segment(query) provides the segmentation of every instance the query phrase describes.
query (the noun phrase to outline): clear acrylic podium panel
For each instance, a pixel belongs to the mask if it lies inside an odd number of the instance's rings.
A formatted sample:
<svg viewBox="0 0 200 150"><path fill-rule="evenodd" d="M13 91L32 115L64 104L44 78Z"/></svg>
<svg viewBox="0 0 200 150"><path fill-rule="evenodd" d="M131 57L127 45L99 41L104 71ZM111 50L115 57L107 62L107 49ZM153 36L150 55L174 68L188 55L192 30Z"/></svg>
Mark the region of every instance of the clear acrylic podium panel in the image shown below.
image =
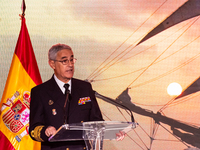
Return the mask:
<svg viewBox="0 0 200 150"><path fill-rule="evenodd" d="M125 133L129 132L130 130L135 128L136 127L136 123L130 122L110 121L94 121L92 122L87 122L72 124L66 124L61 126L54 135L52 135L49 139L50 142L63 141L85 140L96 140L97 138L106 139L113 140L111 139L116 139L116 134L122 131Z"/></svg>

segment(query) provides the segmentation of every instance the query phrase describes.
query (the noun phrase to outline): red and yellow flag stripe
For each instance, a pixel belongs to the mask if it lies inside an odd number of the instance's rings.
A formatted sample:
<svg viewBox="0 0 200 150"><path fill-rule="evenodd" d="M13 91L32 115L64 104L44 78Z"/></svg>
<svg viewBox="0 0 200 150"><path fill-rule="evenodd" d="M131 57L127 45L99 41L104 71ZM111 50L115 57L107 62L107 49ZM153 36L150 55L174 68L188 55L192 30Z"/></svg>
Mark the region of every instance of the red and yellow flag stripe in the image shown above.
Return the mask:
<svg viewBox="0 0 200 150"><path fill-rule="evenodd" d="M30 150L36 150L40 149L40 143L32 140L28 134L29 118L30 96L30 92L31 88L41 83L42 82L37 64L35 57L30 39L27 28L25 23L25 19L26 18L22 17L22 24L21 29L13 57L9 73L7 79L3 94L0 105L1 110L0 115L0 150L27 150L27 148Z"/></svg>

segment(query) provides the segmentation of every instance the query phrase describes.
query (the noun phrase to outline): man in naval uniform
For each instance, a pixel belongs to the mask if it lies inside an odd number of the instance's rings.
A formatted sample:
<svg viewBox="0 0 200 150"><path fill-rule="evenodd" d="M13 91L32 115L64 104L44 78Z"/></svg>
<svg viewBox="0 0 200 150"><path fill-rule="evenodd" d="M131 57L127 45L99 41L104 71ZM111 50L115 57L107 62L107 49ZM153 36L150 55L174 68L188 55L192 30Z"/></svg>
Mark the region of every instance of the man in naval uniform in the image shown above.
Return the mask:
<svg viewBox="0 0 200 150"><path fill-rule="evenodd" d="M41 142L41 150L81 150L86 149L85 144L83 140L77 141L48 142L48 138L52 135L55 134L57 129L61 126L66 123L70 124L73 123L78 123L90 121L103 121L102 115L90 83L77 79L73 78L75 58L72 49L68 45L62 44L56 44L51 47L48 53L49 65L55 71L51 79L35 87L31 91L30 116L30 122L29 133L32 139ZM66 104L66 90L64 86L66 84L70 87L68 89L69 91L68 100Z"/></svg>

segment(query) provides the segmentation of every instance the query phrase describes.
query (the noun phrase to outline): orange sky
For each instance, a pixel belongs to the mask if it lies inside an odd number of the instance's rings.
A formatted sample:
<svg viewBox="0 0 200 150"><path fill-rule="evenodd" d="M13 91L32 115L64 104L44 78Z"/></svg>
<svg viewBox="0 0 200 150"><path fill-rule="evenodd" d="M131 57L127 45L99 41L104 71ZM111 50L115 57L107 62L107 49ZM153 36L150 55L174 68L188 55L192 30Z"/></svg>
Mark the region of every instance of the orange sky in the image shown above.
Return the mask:
<svg viewBox="0 0 200 150"><path fill-rule="evenodd" d="M64 43L68 44L73 48L75 56L78 59L76 65L75 77L85 80L86 79L93 80L92 84L94 89L101 94L115 99L124 90L129 86L129 93L132 102L139 106L156 112L165 104L173 98L167 94L167 86L172 82L178 82L185 90L193 81L199 77L200 71L199 65L200 61L198 56L199 52L200 43L198 38L200 21L193 23L197 17L181 23L169 29L136 47L133 46L145 35L184 3L187 0L110 0L106 1L100 0L95 0L91 1L87 0L46 0L42 1L36 0L30 0L26 2L26 22L43 81L45 81L51 77L53 73L47 62L47 51L54 43ZM0 48L1 53L0 58L1 75L0 82L1 89L4 87L20 28L20 21L18 16L21 12L20 8L21 4L21 0L11 1L2 0L0 8L0 39L1 43ZM198 119L200 117L198 103L198 92L196 97L188 100L184 103L166 108L164 112L167 116L192 123L199 124ZM98 100L103 113L108 115L110 120L125 120L115 107L99 99ZM152 149L157 150L161 148L163 150L174 149L183 150L186 146L177 142L155 142ZM117 143L113 141L109 144L105 144L105 148L116 147L120 147L117 149L141 149L128 137L123 142ZM136 121L148 131L150 127L150 118L135 114ZM174 139L161 129L158 133L158 138L166 138L162 136L167 134L168 139ZM97 68L102 72L98 75L90 76ZM143 136L145 142L149 147L149 139ZM136 129L139 134L144 135L140 128ZM130 135L133 139L136 135L132 131ZM105 69L98 68L103 62ZM125 113L126 119L130 117ZM4 90L0 90L1 95ZM131 145L129 148L125 145ZM103 117L108 120L106 116Z"/></svg>

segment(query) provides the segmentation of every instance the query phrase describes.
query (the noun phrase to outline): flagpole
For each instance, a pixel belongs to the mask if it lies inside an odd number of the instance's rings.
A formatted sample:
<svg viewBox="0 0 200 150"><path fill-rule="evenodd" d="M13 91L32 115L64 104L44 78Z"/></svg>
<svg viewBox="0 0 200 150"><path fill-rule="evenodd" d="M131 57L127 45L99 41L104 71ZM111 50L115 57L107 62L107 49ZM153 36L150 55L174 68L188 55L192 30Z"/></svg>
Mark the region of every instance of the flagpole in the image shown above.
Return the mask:
<svg viewBox="0 0 200 150"><path fill-rule="evenodd" d="M22 12L21 17L24 17L25 15L26 5L25 4L25 0L22 0L22 3L21 8Z"/></svg>

